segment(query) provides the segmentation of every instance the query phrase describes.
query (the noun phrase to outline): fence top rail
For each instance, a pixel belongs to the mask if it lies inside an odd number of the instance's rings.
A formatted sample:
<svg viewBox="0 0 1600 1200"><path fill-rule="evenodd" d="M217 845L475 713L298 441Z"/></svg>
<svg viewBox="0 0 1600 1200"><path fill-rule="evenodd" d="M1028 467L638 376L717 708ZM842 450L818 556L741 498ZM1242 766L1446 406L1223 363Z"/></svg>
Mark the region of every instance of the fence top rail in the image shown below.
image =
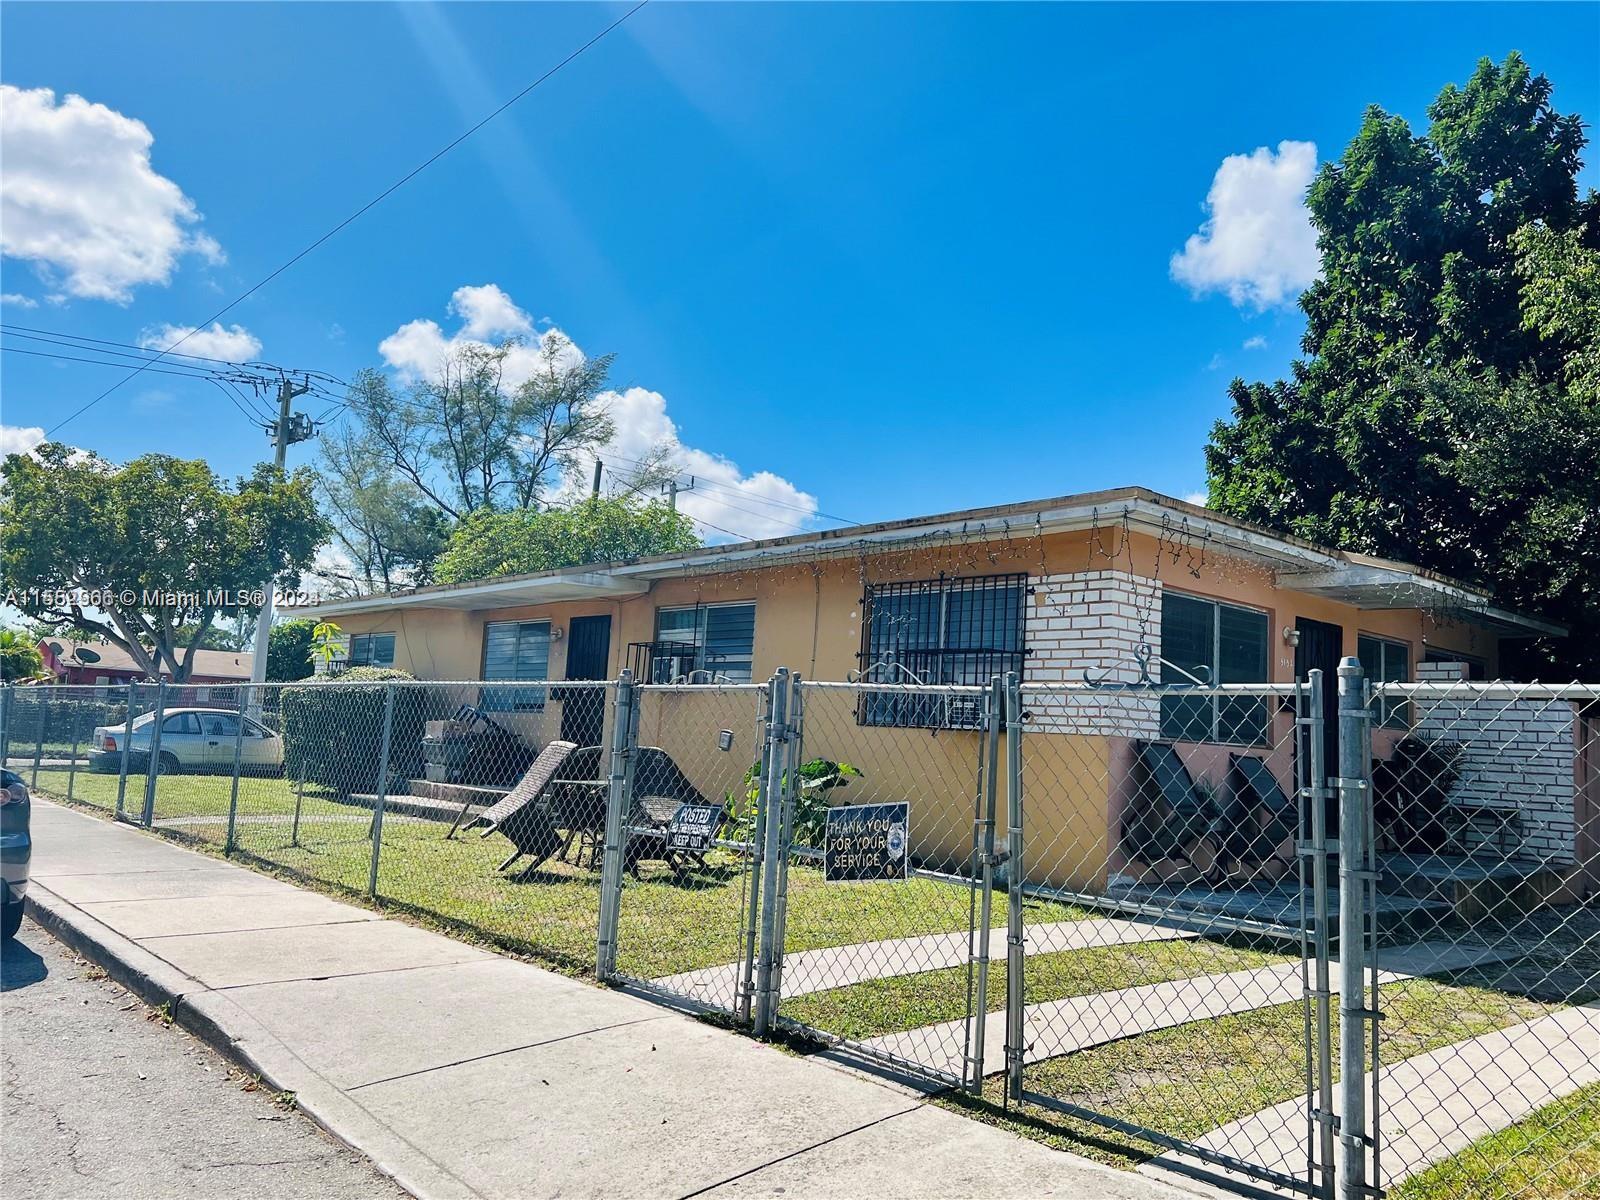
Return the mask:
<svg viewBox="0 0 1600 1200"><path fill-rule="evenodd" d="M802 679L801 684L802 689L842 691L859 694L904 694L938 696L960 695L979 696L986 694L989 690L988 686L980 685L924 683L922 684L880 683L864 681L829 681Z"/></svg>
<svg viewBox="0 0 1600 1200"><path fill-rule="evenodd" d="M1140 697L1170 695L1183 696L1293 697L1301 693L1306 685L1297 682L1225 684L1211 684L1088 682L1025 682L1020 686L1024 695L1054 695L1078 697L1098 697L1122 695Z"/></svg>
<svg viewBox="0 0 1600 1200"><path fill-rule="evenodd" d="M1452 681L1407 683L1373 681L1372 686L1373 695L1394 698L1449 700L1483 699L1496 700L1531 700L1583 702L1600 701L1600 683L1576 683L1560 684Z"/></svg>
<svg viewBox="0 0 1600 1200"><path fill-rule="evenodd" d="M767 690L767 683L745 682L718 682L714 683L642 683L636 685L637 690L654 693L691 693L696 694L719 693L740 693L763 692Z"/></svg>

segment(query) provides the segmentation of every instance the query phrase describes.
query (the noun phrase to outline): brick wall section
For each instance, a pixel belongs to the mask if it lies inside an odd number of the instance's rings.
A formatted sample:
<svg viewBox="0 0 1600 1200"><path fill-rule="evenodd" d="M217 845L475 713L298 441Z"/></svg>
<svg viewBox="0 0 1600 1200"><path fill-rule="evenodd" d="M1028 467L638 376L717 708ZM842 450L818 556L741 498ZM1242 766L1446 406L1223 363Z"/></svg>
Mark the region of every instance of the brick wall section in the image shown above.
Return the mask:
<svg viewBox="0 0 1600 1200"><path fill-rule="evenodd" d="M1140 668L1134 651L1142 640L1151 646L1151 673L1159 677L1158 659L1161 651L1161 583L1123 571L1099 570L1031 577L1034 604L1027 621L1027 643L1031 652L1024 671L1025 683L1082 683L1086 669L1092 678L1121 683L1138 682ZM1159 708L1155 697L1112 692L1089 699L1031 695L1026 703L1033 717L1029 727L1039 731L1114 735L1144 738L1159 737Z"/></svg>
<svg viewBox="0 0 1600 1200"><path fill-rule="evenodd" d="M1570 865L1575 858L1575 711L1571 704L1528 700L1462 698L1419 701L1415 732L1424 739L1460 743L1464 748L1460 764L1461 778L1449 794L1452 801L1513 807L1521 813L1524 838L1519 860ZM1417 667L1417 682L1453 682L1466 678L1465 663L1423 663Z"/></svg>

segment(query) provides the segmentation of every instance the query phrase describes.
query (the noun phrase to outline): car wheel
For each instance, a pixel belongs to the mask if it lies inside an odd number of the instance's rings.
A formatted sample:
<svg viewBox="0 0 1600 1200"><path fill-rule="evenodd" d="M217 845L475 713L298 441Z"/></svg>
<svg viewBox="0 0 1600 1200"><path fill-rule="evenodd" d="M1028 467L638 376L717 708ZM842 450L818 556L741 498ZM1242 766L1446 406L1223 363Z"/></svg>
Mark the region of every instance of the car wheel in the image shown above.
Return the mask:
<svg viewBox="0 0 1600 1200"><path fill-rule="evenodd" d="M181 772L181 763L177 757L169 753L162 753L159 757L157 775L174 775Z"/></svg>
<svg viewBox="0 0 1600 1200"><path fill-rule="evenodd" d="M20 928L24 912L24 903L19 902L5 904L3 915L0 919L0 933L5 941L10 941L15 937Z"/></svg>

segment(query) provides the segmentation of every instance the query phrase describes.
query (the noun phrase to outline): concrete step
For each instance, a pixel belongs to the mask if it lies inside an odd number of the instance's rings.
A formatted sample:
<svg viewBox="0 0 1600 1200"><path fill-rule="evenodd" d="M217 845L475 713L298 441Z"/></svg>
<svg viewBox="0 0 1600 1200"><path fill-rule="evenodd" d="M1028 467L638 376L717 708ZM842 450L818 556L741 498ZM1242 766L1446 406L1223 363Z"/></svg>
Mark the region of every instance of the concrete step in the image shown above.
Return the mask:
<svg viewBox="0 0 1600 1200"><path fill-rule="evenodd" d="M458 806L463 803L488 806L497 802L505 796L510 789L483 787L463 784L438 782L426 779L411 779L408 783L408 789L412 797L421 797L453 804Z"/></svg>
<svg viewBox="0 0 1600 1200"><path fill-rule="evenodd" d="M446 801L423 796L391 794L385 797L385 812L443 822L453 822L461 809L461 801ZM346 799L348 804L370 809L376 805L376 796L372 794L352 794ZM474 804L469 807L466 819L487 809L488 804Z"/></svg>

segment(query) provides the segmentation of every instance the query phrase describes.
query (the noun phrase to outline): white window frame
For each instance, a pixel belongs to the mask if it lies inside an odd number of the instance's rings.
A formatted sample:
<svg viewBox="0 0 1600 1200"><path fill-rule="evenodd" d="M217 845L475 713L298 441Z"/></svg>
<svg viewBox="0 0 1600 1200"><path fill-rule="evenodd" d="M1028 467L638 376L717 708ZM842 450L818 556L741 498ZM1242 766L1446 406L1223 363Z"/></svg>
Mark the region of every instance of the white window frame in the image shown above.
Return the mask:
<svg viewBox="0 0 1600 1200"><path fill-rule="evenodd" d="M1410 682L1414 676L1415 665L1411 645L1403 640L1376 634L1358 632L1357 656L1366 669L1366 656L1361 653L1364 642L1377 646L1379 670L1375 676L1369 675L1369 682L1373 684L1388 682ZM1388 729L1410 729L1410 702L1404 698L1379 697L1375 717L1379 726ZM1390 680L1387 670L1389 655L1395 652L1403 655L1405 666L1404 678L1398 680Z"/></svg>
<svg viewBox="0 0 1600 1200"><path fill-rule="evenodd" d="M739 667L745 677L729 676L734 682L750 682L754 674L755 625L757 617L755 600L740 600L689 605L660 606L655 611L654 642L657 647L670 644L693 647L696 672L710 672L718 670L715 666L706 665L704 659L710 610L715 609L748 608L751 614L751 637L748 666L741 661ZM662 616L667 613L693 612L697 614L692 640L662 636ZM695 682L711 682L711 676L702 677L698 674L693 677ZM715 682L723 682L719 675Z"/></svg>
<svg viewBox="0 0 1600 1200"><path fill-rule="evenodd" d="M1219 683L1221 654L1222 610L1227 609L1263 618L1265 624L1262 646L1262 680L1230 681L1269 683L1272 667L1272 614L1265 609L1171 589L1164 589L1161 603L1169 596L1209 606L1213 609L1210 682ZM1183 733L1174 735L1168 732L1167 700L1178 698L1176 692L1162 696L1160 731L1163 740L1222 745L1267 746L1271 736L1271 712L1264 697L1259 701L1264 713L1261 737L1249 740L1223 736L1221 713L1224 705L1236 698L1223 696L1205 697L1210 714L1209 729L1204 737L1194 736L1192 724L1185 724ZM1168 670L1163 664L1163 683L1190 683L1182 675L1172 679L1165 678ZM1163 641L1165 645L1166 622L1163 615Z"/></svg>

